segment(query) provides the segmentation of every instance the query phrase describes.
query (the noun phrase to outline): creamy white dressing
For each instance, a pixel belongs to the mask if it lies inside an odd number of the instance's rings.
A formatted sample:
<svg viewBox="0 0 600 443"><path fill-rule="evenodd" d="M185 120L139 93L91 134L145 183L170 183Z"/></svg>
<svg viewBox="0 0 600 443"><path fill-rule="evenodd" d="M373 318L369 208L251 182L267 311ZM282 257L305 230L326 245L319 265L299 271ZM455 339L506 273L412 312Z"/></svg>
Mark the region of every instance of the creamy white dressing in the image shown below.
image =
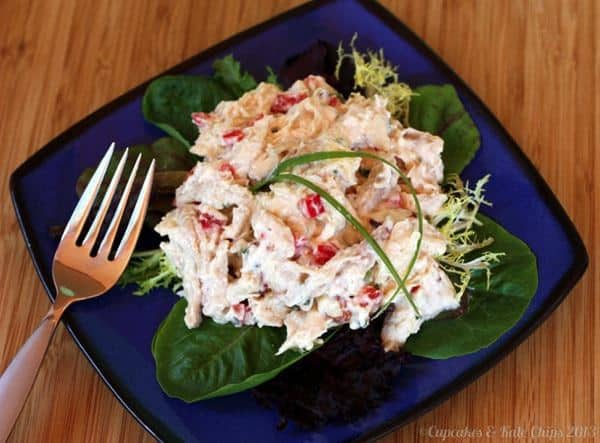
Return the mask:
<svg viewBox="0 0 600 443"><path fill-rule="evenodd" d="M197 327L205 315L222 324L287 327L287 338L278 351L290 349L311 350L329 328L344 323L355 329L367 326L371 317L396 290L396 284L369 245L357 234L341 215L310 190L294 183L276 183L264 192L253 195L247 185L266 177L281 160L309 152L340 150L374 152L397 164L414 184L425 216L436 214L446 198L439 185L443 177L442 139L401 125L390 117L384 97L367 98L355 93L345 103L321 77L310 76L283 92L273 85L263 83L236 101L222 102L212 113L195 118L200 134L191 151L205 157L176 192L175 207L155 229L169 239L160 245L184 282L181 294L188 302L184 323L190 328ZM414 201L394 170L376 161L353 158L331 160L295 167L292 172L317 184L341 202L373 234L402 276L414 252L418 236ZM403 295L398 296L381 332L385 350L397 350L411 334L417 332L422 322L445 310L459 307L454 288L434 258L444 253L447 245L442 235L425 219L421 250L406 284L422 316L419 320Z"/></svg>

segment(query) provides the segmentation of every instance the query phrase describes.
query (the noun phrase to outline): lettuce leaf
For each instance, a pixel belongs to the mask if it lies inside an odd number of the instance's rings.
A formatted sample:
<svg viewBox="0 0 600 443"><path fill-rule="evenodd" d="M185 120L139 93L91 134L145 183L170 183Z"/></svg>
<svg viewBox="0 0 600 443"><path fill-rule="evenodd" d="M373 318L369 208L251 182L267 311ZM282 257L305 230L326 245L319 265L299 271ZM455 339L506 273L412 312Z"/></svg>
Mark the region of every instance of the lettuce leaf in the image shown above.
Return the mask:
<svg viewBox="0 0 600 443"><path fill-rule="evenodd" d="M478 129L461 102L455 89L452 85L446 84L444 85L425 85L414 89L415 95L411 96L409 118L410 126L440 136L444 141L444 149L442 155L444 166L445 175L460 174L473 158L480 146L480 135Z"/></svg>
<svg viewBox="0 0 600 443"><path fill-rule="evenodd" d="M191 118L192 112L211 112L220 101L236 99L235 95L225 86L221 82L209 77L180 75L182 76L164 76L155 80L148 86L142 102L142 111L146 120L160 128L172 137L189 147L194 142L198 135L198 130Z"/></svg>
<svg viewBox="0 0 600 443"><path fill-rule="evenodd" d="M220 82L236 97L239 97L246 92L256 88L257 84L254 78L246 71L242 71L240 63L235 60L231 54L222 59L218 59L213 63L214 75L214 79Z"/></svg>
<svg viewBox="0 0 600 443"><path fill-rule="evenodd" d="M174 266L169 261L164 252L160 248L152 250L134 252L125 271L121 276L118 283L123 286L131 284L136 285L137 289L133 291L133 295L144 295L157 288L168 288L175 292L182 288L182 282Z"/></svg>
<svg viewBox="0 0 600 443"><path fill-rule="evenodd" d="M488 288L485 272L474 273L465 296L469 297L466 311L457 318L443 318L431 320L423 324L419 332L408 339L404 349L415 355L436 359L443 359L472 353L490 345L513 326L521 317L535 294L538 284L537 263L534 255L527 245L489 218L479 214L478 219L483 223L479 226L473 226L479 238L494 237L494 243L476 252L476 257L486 252L505 253L498 262L491 265L491 280Z"/></svg>
<svg viewBox="0 0 600 443"><path fill-rule="evenodd" d="M174 306L169 314L158 328L152 343L152 351L156 364L156 375L159 383L166 394L188 402L192 402L235 393L254 387L274 377L284 369L308 354L289 350L280 355L276 355L277 349L284 342L286 333L285 328L259 327L252 326L236 327L231 324L218 324L208 318L204 318L200 326L194 329L188 329L184 322L184 314L187 304L186 300L180 300Z"/></svg>
<svg viewBox="0 0 600 443"><path fill-rule="evenodd" d="M269 83L274 85L280 88L281 90L282 86L279 81L277 75L270 66L266 67L267 72L267 76L265 80L266 83Z"/></svg>
<svg viewBox="0 0 600 443"><path fill-rule="evenodd" d="M151 82L146 91L142 103L142 111L146 120L163 130L172 137L190 147L198 136L198 130L191 118L192 112L211 112L222 100L233 100L239 98L245 92L255 88L257 84L253 77L247 72L242 70L240 64L229 54L222 59L216 60L213 65L214 73L213 77L201 76L179 75L163 76Z"/></svg>

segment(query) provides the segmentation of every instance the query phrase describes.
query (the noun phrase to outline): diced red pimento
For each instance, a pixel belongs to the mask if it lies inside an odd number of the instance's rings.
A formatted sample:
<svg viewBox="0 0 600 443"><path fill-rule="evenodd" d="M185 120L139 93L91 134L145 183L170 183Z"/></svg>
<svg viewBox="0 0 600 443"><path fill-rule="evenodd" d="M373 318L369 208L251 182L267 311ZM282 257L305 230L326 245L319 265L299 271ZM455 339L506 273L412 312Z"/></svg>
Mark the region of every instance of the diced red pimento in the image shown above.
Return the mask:
<svg viewBox="0 0 600 443"><path fill-rule="evenodd" d="M250 306L241 303L237 303L232 305L232 309L235 316L238 319L242 325L251 323L252 311Z"/></svg>
<svg viewBox="0 0 600 443"><path fill-rule="evenodd" d="M221 228L225 222L210 214L201 212L198 216L198 220L201 226L204 230L208 230L216 228Z"/></svg>
<svg viewBox="0 0 600 443"><path fill-rule="evenodd" d="M414 286L410 289L410 293L413 294L414 294L419 291L420 287L420 285L416 285Z"/></svg>
<svg viewBox="0 0 600 443"><path fill-rule="evenodd" d="M382 293L380 289L373 285L365 285L361 290L358 295L359 305L362 307L366 307L375 302L381 299Z"/></svg>
<svg viewBox="0 0 600 443"><path fill-rule="evenodd" d="M298 103L307 98L307 93L300 93L298 94L278 94L275 99L270 109L270 113L285 113L294 105Z"/></svg>
<svg viewBox="0 0 600 443"><path fill-rule="evenodd" d="M338 253L338 249L336 245L330 242L326 242L318 245L314 248L313 253L313 261L318 265L322 265L326 263Z"/></svg>
<svg viewBox="0 0 600 443"><path fill-rule="evenodd" d="M338 106L340 103L340 101L337 96L333 96L329 98L328 105L334 107Z"/></svg>
<svg viewBox="0 0 600 443"><path fill-rule="evenodd" d="M305 253L310 248L309 245L308 240L305 236L301 235L298 235L294 234L294 240L295 250L294 257L299 257Z"/></svg>
<svg viewBox="0 0 600 443"><path fill-rule="evenodd" d="M235 129L227 132L223 134L223 141L228 145L241 141L245 136L245 135L241 129Z"/></svg>
<svg viewBox="0 0 600 443"><path fill-rule="evenodd" d="M240 303L236 304L234 304L232 305L232 309L234 313L238 318L242 318L245 311L246 306Z"/></svg>
<svg viewBox="0 0 600 443"><path fill-rule="evenodd" d="M194 124L200 128L201 128L205 127L210 119L212 119L212 115L204 112L195 112L190 115Z"/></svg>
<svg viewBox="0 0 600 443"><path fill-rule="evenodd" d="M223 162L219 167L219 171L228 173L233 177L237 176L236 175L236 171L234 167L229 163L227 162Z"/></svg>
<svg viewBox="0 0 600 443"><path fill-rule="evenodd" d="M351 311L347 309L347 301L341 297L337 296L336 299L340 307L340 309L342 313L340 316L334 318L335 321L339 323L345 323L349 321L351 319L352 315Z"/></svg>
<svg viewBox="0 0 600 443"><path fill-rule="evenodd" d="M369 299L374 300L379 299L382 295L382 293L380 289L373 285L367 285L361 289L361 294L362 294L366 295Z"/></svg>
<svg viewBox="0 0 600 443"><path fill-rule="evenodd" d="M320 196L315 193L307 196L300 200L300 209L304 216L310 218L314 218L322 214L325 210L323 203Z"/></svg>

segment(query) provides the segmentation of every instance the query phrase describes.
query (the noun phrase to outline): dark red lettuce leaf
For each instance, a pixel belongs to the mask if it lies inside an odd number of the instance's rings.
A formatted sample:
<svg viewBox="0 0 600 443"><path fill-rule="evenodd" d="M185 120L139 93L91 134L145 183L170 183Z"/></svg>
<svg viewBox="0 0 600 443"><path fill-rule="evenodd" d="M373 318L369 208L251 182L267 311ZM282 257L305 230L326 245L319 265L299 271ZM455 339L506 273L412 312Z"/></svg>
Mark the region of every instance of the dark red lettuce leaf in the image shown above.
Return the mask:
<svg viewBox="0 0 600 443"><path fill-rule="evenodd" d="M382 322L381 318L365 329L351 330L347 327L339 330L328 342L296 364L287 368L275 378L253 389L253 393L260 405L278 409L284 423L289 419L306 428L315 428L329 422L339 422L352 421L374 410L390 395L394 378L399 371L405 359L404 354L392 352L387 353L382 349L380 337Z"/></svg>

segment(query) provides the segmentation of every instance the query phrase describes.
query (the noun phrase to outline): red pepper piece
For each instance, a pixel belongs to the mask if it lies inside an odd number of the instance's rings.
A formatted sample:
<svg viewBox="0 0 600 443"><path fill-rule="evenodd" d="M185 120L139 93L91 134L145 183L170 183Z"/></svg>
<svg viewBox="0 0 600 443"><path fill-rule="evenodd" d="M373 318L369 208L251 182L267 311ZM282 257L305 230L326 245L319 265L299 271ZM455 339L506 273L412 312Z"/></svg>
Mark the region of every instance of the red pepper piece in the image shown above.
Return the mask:
<svg viewBox="0 0 600 443"><path fill-rule="evenodd" d="M241 141L245 136L245 135L241 129L234 129L223 134L223 139L226 144L232 144L236 142Z"/></svg>
<svg viewBox="0 0 600 443"><path fill-rule="evenodd" d="M227 172L231 174L232 178L236 176L236 171L235 169L230 163L226 162L219 166L219 171L223 172Z"/></svg>
<svg viewBox="0 0 600 443"><path fill-rule="evenodd" d="M366 295L369 299L374 300L379 299L382 295L382 294L381 290L376 287L372 285L367 285L361 289L361 295Z"/></svg>
<svg viewBox="0 0 600 443"><path fill-rule="evenodd" d="M251 307L246 304L242 303L238 303L231 306L233 312L235 316L240 322L243 325L251 323L252 317L252 311Z"/></svg>
<svg viewBox="0 0 600 443"><path fill-rule="evenodd" d="M340 102L337 96L333 96L329 99L328 104L330 106L335 107L339 105L340 103Z"/></svg>
<svg viewBox="0 0 600 443"><path fill-rule="evenodd" d="M309 248L308 240L305 236L301 235L297 236L294 233L294 240L295 250L294 257L299 257L305 253Z"/></svg>
<svg viewBox="0 0 600 443"><path fill-rule="evenodd" d="M190 115L194 124L200 128L202 128L206 126L208 122L212 117L212 115L204 112L195 112Z"/></svg>
<svg viewBox="0 0 600 443"><path fill-rule="evenodd" d="M217 227L219 228L223 226L224 222L207 213L200 213L198 217L198 221L203 229L208 230Z"/></svg>
<svg viewBox="0 0 600 443"><path fill-rule="evenodd" d="M329 243L324 243L317 245L313 252L313 258L314 262L318 265L322 265L328 262L332 258L336 255L338 249L333 243L327 242Z"/></svg>
<svg viewBox="0 0 600 443"><path fill-rule="evenodd" d="M300 209L303 214L304 215L309 218L314 218L323 213L325 210L324 206L320 197L318 194L311 194L306 197L300 200Z"/></svg>
<svg viewBox="0 0 600 443"><path fill-rule="evenodd" d="M307 93L301 93L299 94L278 94L275 99L270 109L271 113L285 113L294 105L298 103L307 98Z"/></svg>

